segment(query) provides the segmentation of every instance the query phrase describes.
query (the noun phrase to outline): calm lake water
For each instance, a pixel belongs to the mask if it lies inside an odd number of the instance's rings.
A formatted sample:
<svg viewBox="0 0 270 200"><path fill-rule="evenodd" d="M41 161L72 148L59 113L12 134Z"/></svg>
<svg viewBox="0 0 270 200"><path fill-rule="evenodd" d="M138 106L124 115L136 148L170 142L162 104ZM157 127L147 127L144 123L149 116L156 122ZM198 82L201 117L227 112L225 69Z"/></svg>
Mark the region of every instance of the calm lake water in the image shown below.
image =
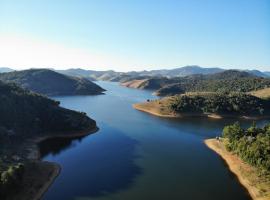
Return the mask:
<svg viewBox="0 0 270 200"><path fill-rule="evenodd" d="M186 119L166 119L153 116L133 109L131 104L155 98L150 92L122 87L117 83L103 82L97 83L107 90L106 95L90 96L56 97L63 107L85 112L92 118L96 120L100 130L96 133L82 138L72 139L62 139L48 140L40 144L43 160L59 163L62 167L61 173L45 195L44 200L166 200L246 200L250 199L246 191L227 168L223 160L217 155L206 147L203 142L204 139L214 137L220 134L224 125L232 123L234 120ZM251 125L251 122L242 122L243 126ZM267 123L265 121L261 121L257 124Z"/></svg>

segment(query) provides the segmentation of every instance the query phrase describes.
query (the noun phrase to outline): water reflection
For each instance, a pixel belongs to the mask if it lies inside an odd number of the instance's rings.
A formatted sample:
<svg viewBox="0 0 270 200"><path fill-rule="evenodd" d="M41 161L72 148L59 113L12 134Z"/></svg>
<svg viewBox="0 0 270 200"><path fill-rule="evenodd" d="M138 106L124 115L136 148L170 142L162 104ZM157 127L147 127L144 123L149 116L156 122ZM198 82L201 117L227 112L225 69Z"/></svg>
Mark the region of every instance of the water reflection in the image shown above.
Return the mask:
<svg viewBox="0 0 270 200"><path fill-rule="evenodd" d="M109 193L114 193L129 188L132 184L136 176L142 173L142 170L133 161L138 158L136 150L137 141L126 136L118 130L104 125L101 131L96 134L90 135L84 138L78 138L74 139L66 138L58 138L55 140L46 140L40 144L40 148L42 156L46 156L46 159L53 161L54 156L57 155L57 162L63 167L60 175L43 199L73 199L79 196L97 197L105 195ZM65 151L66 151L63 157L58 153ZM76 146L76 151L71 150ZM78 142L81 144L77 146Z"/></svg>
<svg viewBox="0 0 270 200"><path fill-rule="evenodd" d="M68 149L74 147L76 147L78 143L80 143L85 136L78 137L66 138L60 137L50 138L43 141L38 144L40 152L41 159L51 154L54 156L55 156Z"/></svg>

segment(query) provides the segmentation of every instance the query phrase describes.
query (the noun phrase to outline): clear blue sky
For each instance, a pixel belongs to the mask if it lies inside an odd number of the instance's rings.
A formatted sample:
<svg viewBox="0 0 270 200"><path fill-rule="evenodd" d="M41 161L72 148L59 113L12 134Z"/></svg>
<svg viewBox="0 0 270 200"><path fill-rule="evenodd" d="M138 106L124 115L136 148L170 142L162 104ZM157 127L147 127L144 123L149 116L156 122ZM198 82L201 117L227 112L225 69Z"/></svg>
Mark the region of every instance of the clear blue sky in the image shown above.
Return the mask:
<svg viewBox="0 0 270 200"><path fill-rule="evenodd" d="M243 68L250 68L270 71L270 0L0 0L0 58L0 66L17 68L36 67L54 67L58 68L81 67L91 69L112 69L121 71L167 68L171 68L194 64L206 67Z"/></svg>

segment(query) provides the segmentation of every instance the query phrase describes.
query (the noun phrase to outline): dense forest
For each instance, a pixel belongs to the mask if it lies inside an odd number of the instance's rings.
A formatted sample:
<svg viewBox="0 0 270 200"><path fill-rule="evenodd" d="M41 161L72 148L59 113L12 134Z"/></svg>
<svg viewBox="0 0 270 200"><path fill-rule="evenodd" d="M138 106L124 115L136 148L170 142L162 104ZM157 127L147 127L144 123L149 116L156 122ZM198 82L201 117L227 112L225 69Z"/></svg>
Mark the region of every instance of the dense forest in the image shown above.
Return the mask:
<svg viewBox="0 0 270 200"><path fill-rule="evenodd" d="M66 109L59 106L60 102L52 100L44 96L23 89L19 87L14 84L6 84L0 81L0 136L11 135L22 136L30 135L33 133L39 133L53 130L56 131L61 131L73 129L83 129L89 125L95 125L95 122L89 118L83 113L81 113Z"/></svg>
<svg viewBox="0 0 270 200"><path fill-rule="evenodd" d="M262 128L257 127L255 123L250 127L246 129L241 128L240 124L238 122L232 125L225 126L223 130L223 136L226 140L225 141L225 145L228 150L237 154L241 159L250 164L258 168L263 172L270 173L270 122Z"/></svg>
<svg viewBox="0 0 270 200"><path fill-rule="evenodd" d="M45 69L29 69L31 70L15 71L7 73L0 73L0 80L6 82L10 82L15 83L22 87L38 93L52 96L53 95L86 95L101 94L104 90L99 86L87 79L83 78L73 77L61 74L51 70Z"/></svg>
<svg viewBox="0 0 270 200"><path fill-rule="evenodd" d="M254 96L245 93L237 92L226 93L202 93L186 95L179 95L173 96L170 100L168 104L169 109L173 112L178 113L211 113L220 114L227 115L225 114L232 115L262 115L269 114L270 102L269 100L264 100Z"/></svg>

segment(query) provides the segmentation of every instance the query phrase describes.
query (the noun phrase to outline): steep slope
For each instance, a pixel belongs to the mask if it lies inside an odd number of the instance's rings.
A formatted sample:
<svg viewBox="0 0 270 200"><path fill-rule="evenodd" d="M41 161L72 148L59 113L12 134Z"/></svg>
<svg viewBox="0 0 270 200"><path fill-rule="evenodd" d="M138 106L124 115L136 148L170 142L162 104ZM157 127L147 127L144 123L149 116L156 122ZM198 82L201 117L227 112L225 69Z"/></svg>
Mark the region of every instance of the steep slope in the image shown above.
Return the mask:
<svg viewBox="0 0 270 200"><path fill-rule="evenodd" d="M101 94L104 90L99 86L89 80L82 78L72 77L61 74L51 70L45 69L29 69L31 70L15 71L13 72L0 74L0 80L7 82L13 82L24 88L28 89L35 92L47 95L88 95Z"/></svg>

